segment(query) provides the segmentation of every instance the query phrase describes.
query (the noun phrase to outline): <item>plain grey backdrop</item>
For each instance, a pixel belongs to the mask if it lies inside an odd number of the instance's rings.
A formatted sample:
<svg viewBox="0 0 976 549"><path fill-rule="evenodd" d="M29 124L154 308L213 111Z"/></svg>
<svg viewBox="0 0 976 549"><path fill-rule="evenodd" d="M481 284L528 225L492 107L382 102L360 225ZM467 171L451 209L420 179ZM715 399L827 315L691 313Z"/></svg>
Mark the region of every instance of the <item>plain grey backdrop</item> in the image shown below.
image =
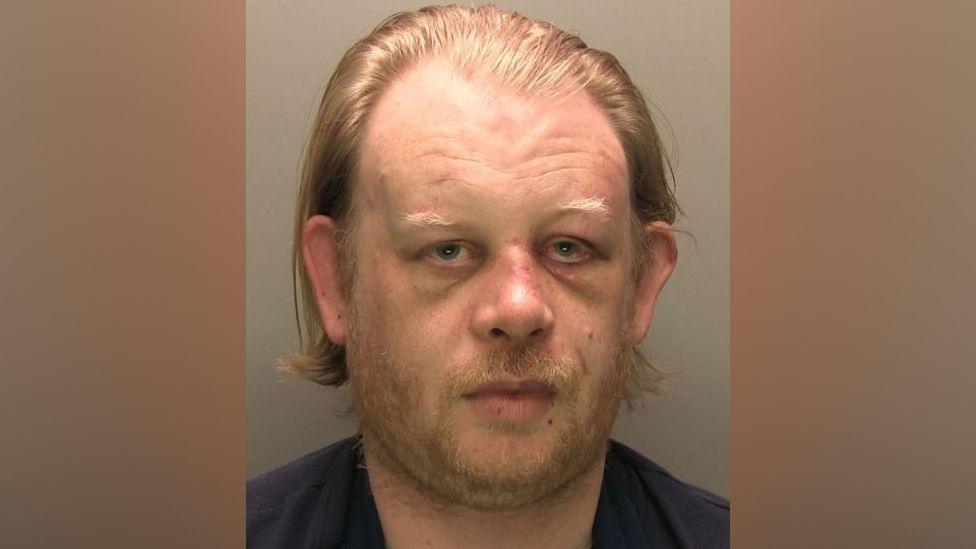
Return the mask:
<svg viewBox="0 0 976 549"><path fill-rule="evenodd" d="M655 118L676 163L677 197L686 215L677 221L679 254L676 272L665 288L655 314L651 333L642 345L646 353L677 373L677 385L668 397L647 396L634 412L621 411L613 436L645 454L682 479L729 497L729 391L730 71L729 60L730 28L729 1L577 1L509 1L496 4L555 24L578 34L591 46L614 53L651 102ZM326 82L345 49L392 13L421 7L429 2L360 1L354 3L301 0L288 2L251 0L246 5L246 262L247 474L249 478L355 432L355 420L339 413L348 401L342 393L277 372L275 360L297 346L290 268L291 230L301 154Z"/></svg>

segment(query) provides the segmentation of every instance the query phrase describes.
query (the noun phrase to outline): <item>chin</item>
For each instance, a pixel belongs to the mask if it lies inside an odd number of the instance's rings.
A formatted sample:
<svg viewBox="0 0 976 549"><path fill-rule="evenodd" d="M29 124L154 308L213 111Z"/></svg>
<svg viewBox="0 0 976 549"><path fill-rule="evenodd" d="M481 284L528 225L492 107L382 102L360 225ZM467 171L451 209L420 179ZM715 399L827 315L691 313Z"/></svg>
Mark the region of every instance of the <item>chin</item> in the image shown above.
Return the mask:
<svg viewBox="0 0 976 549"><path fill-rule="evenodd" d="M472 469L485 471L485 473L509 471L527 474L532 470L552 466L560 453L564 444L566 425L532 422L534 423L499 423L483 425L470 425L454 433L457 460L470 464Z"/></svg>
<svg viewBox="0 0 976 549"><path fill-rule="evenodd" d="M442 426L437 436L443 467L440 475L428 479L424 491L438 495L441 500L477 509L498 511L515 510L559 496L563 489L590 469L601 457L605 442L586 437L578 422L560 418L533 422L479 424L475 422Z"/></svg>

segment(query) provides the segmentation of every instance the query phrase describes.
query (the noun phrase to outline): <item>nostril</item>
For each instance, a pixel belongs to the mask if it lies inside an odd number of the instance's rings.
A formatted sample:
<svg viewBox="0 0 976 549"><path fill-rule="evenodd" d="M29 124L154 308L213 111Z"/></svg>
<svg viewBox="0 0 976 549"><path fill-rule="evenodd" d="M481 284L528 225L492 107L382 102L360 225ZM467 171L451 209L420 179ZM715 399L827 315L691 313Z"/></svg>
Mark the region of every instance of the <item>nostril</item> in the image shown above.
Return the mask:
<svg viewBox="0 0 976 549"><path fill-rule="evenodd" d="M501 329L496 327L491 329L491 335L496 337L500 337L505 335L505 332Z"/></svg>

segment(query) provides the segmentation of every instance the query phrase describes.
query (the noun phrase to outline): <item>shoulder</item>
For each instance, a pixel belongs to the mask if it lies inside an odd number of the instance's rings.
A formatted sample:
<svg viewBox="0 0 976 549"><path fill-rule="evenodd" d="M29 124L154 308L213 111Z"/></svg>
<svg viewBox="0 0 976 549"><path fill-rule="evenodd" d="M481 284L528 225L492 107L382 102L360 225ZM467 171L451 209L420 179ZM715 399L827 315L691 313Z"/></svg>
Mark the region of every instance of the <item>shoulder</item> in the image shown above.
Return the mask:
<svg viewBox="0 0 976 549"><path fill-rule="evenodd" d="M287 464L258 476L247 482L247 510L248 514L268 512L296 500L303 499L306 492L319 490L339 473L336 466L355 459L355 449L358 442L356 438L348 438L315 451Z"/></svg>
<svg viewBox="0 0 976 549"><path fill-rule="evenodd" d="M715 547L729 547L730 502L724 498L708 491L679 480L662 467L634 450L616 441L612 441L607 466L615 467L625 476L627 488L639 514L646 522L664 522L678 541L684 546L708 548Z"/></svg>
<svg viewBox="0 0 976 549"><path fill-rule="evenodd" d="M247 546L255 548L291 546L304 538L317 516L336 516L327 509L333 506L345 507L348 494L349 479L357 461L358 438L348 438L304 456L292 462L256 477L246 483Z"/></svg>

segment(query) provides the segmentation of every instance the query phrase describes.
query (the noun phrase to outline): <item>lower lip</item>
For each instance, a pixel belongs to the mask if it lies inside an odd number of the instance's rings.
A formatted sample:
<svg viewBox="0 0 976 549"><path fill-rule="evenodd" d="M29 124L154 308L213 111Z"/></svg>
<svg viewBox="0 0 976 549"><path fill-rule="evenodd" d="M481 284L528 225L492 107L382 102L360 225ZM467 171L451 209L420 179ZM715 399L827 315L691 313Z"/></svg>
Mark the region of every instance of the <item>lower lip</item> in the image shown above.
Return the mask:
<svg viewBox="0 0 976 549"><path fill-rule="evenodd" d="M548 411L554 401L554 394L542 392L521 392L517 393L497 392L480 393L466 397L478 415L490 421L499 422L524 422L540 418Z"/></svg>

